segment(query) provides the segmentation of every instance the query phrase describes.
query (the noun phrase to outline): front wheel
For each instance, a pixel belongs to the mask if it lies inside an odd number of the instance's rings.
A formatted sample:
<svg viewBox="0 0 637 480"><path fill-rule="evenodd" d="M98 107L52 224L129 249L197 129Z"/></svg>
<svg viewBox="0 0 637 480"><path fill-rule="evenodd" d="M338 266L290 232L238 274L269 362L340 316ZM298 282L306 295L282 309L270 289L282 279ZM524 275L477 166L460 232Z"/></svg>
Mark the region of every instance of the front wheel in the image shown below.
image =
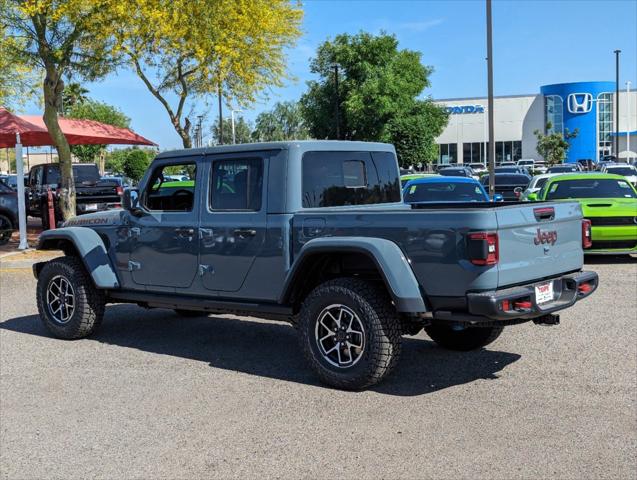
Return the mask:
<svg viewBox="0 0 637 480"><path fill-rule="evenodd" d="M105 300L103 293L95 287L82 262L77 257L60 257L47 262L42 269L38 277L37 290L37 304L40 317L45 326L54 336L64 339L76 339L85 337L93 333L100 325L104 314Z"/></svg>
<svg viewBox="0 0 637 480"><path fill-rule="evenodd" d="M401 348L401 325L397 314L386 292L372 283L357 278L339 278L321 284L310 293L302 305L298 324L301 347L308 362L323 382L335 387L350 390L358 390L376 384L388 375L397 363Z"/></svg>
<svg viewBox="0 0 637 480"><path fill-rule="evenodd" d="M495 341L503 331L503 327L472 327L458 326L436 325L425 326L425 331L435 343L444 348L457 351L468 351L477 349L485 346Z"/></svg>

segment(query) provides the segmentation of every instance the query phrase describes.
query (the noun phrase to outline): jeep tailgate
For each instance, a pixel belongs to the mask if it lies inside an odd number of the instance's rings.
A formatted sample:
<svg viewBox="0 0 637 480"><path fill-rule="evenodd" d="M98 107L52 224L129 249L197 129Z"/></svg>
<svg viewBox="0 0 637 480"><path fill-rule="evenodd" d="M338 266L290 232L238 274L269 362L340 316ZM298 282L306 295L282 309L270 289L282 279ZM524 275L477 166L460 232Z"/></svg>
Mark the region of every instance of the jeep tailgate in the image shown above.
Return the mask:
<svg viewBox="0 0 637 480"><path fill-rule="evenodd" d="M498 287L503 287L527 282L581 269L583 263L582 238L582 216L580 204L576 202L563 202L543 203L520 203L518 208L495 209L498 226L499 247L498 278Z"/></svg>

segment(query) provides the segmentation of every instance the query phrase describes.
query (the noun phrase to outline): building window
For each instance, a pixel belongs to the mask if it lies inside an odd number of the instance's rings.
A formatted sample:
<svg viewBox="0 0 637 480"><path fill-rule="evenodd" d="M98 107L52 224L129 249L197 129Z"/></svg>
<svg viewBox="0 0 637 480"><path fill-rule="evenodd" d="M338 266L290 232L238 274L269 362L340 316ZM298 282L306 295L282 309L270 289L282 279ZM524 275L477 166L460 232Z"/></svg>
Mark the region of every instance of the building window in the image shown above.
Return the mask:
<svg viewBox="0 0 637 480"><path fill-rule="evenodd" d="M613 99L613 93L600 93L597 98L597 138L598 143L597 158L598 160L605 155L611 154L613 141L612 134L614 130Z"/></svg>
<svg viewBox="0 0 637 480"><path fill-rule="evenodd" d="M471 143L463 143L463 164L474 163L486 163L485 160L486 156L485 151L485 142L473 142Z"/></svg>
<svg viewBox="0 0 637 480"><path fill-rule="evenodd" d="M563 99L558 95L547 95L545 98L545 125L551 124L551 128L547 130L547 134L555 132L563 133Z"/></svg>
<svg viewBox="0 0 637 480"><path fill-rule="evenodd" d="M501 141L496 143L495 147L496 155L495 159L497 164L504 162L517 161L522 157L521 146L521 141Z"/></svg>
<svg viewBox="0 0 637 480"><path fill-rule="evenodd" d="M457 163L457 143L452 143L450 144L439 144L439 155L438 164L444 164Z"/></svg>

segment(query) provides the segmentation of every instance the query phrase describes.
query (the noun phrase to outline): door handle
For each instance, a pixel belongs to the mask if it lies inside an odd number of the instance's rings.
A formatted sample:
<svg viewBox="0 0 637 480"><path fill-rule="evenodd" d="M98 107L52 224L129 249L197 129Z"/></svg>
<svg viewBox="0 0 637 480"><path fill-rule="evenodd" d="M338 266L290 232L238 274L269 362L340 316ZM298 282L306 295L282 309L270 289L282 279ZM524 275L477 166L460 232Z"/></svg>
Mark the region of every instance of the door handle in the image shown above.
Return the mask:
<svg viewBox="0 0 637 480"><path fill-rule="evenodd" d="M194 235L195 231L195 229L190 227L184 227L180 228L176 228L175 231L178 235L184 237L184 236L188 236L190 237Z"/></svg>
<svg viewBox="0 0 637 480"><path fill-rule="evenodd" d="M235 229L234 232L235 235L240 237L241 238L252 237L256 236L256 232L257 233L255 229Z"/></svg>

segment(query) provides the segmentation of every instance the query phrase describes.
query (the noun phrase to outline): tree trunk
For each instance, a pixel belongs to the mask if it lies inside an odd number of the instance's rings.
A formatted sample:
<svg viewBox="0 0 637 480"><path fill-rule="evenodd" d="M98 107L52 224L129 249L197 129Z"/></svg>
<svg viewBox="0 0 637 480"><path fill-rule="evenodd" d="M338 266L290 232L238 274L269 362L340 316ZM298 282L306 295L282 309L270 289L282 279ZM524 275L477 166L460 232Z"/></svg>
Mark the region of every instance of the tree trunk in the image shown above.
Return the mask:
<svg viewBox="0 0 637 480"><path fill-rule="evenodd" d="M58 152L60 172L60 185L61 191L59 199L59 208L65 221L76 216L76 206L75 185L73 176L70 146L59 125L58 120L58 113L64 86L60 73L56 71L55 67L47 65L46 70L46 74L43 85L44 97L44 114L43 119L49 133Z"/></svg>
<svg viewBox="0 0 637 480"><path fill-rule="evenodd" d="M182 127L178 118L173 118L173 124L175 129L179 135L182 140L183 148L192 148L192 140L190 134L191 122L187 116L184 121L184 126Z"/></svg>

